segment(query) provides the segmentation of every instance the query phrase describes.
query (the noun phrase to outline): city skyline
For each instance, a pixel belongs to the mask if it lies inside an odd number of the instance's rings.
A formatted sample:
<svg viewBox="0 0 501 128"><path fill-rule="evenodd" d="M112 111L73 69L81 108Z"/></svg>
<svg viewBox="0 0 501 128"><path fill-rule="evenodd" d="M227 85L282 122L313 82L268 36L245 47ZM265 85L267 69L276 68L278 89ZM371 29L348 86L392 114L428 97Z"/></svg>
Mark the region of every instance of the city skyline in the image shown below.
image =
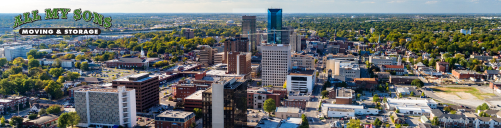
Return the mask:
<svg viewBox="0 0 501 128"><path fill-rule="evenodd" d="M21 1L5 1L0 7L0 13L22 13L37 9L42 10L46 8L52 8L59 7L75 9L76 8L104 13L266 13L266 8L281 8L285 11L282 13L496 13L500 12L501 0L363 0L359 1L341 0L334 0L330 1L322 0L299 1L295 0L291 1L279 0L275 1L255 0L246 1L240 0L224 0L220 1L210 0L189 0L185 1L171 0L130 0L120 1L116 0L106 1L89 0L91 1L73 0L68 1L56 0L46 1L26 0Z"/></svg>

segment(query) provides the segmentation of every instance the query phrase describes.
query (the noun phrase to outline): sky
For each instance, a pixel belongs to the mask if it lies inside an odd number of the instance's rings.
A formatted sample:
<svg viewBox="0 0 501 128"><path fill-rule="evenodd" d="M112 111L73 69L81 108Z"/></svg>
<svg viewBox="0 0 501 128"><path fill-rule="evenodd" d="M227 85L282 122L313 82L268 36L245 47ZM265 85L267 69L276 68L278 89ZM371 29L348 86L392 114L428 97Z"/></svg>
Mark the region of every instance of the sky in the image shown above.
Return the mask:
<svg viewBox="0 0 501 128"><path fill-rule="evenodd" d="M0 3L0 13L18 13L29 12L33 10L39 10L42 14L46 8L69 8L73 10L79 8L83 10L88 10L101 13L266 13L266 8L282 8L284 13L501 13L501 0L2 0Z"/></svg>

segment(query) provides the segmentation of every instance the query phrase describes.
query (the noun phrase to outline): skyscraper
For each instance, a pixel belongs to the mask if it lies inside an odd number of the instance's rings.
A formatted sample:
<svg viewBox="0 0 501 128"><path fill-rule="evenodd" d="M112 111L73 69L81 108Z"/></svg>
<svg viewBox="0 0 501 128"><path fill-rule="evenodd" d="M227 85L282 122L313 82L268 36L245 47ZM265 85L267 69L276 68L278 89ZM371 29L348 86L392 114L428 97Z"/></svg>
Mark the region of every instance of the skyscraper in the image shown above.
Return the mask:
<svg viewBox="0 0 501 128"><path fill-rule="evenodd" d="M261 47L262 55L262 74L262 85L265 86L271 85L276 87L283 86L283 85L287 78L288 72L291 66L291 54L290 50L291 50L290 46L286 44L270 44Z"/></svg>
<svg viewBox="0 0 501 128"><path fill-rule="evenodd" d="M237 80L234 78L222 78L219 80L214 82L210 88L202 92L203 128L242 128L247 126L247 87L249 83L247 79L241 79Z"/></svg>
<svg viewBox="0 0 501 128"><path fill-rule="evenodd" d="M267 25L268 33L268 43L277 44L282 44L281 36L282 24L282 9L278 8L272 8L268 9L268 27Z"/></svg>
<svg viewBox="0 0 501 128"><path fill-rule="evenodd" d="M242 37L245 37L249 38L250 46L250 51L248 52L255 51L256 49L256 37L258 36L253 34L256 33L256 16L242 16Z"/></svg>

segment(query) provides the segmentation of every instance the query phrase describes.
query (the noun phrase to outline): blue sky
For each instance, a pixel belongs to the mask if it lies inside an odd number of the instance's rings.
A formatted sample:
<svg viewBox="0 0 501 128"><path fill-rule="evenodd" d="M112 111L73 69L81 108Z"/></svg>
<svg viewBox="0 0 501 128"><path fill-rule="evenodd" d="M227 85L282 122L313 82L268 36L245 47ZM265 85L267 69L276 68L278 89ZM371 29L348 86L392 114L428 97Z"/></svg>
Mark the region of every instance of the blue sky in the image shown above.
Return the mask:
<svg viewBox="0 0 501 128"><path fill-rule="evenodd" d="M0 2L0 13L20 13L38 9L41 13L46 8L57 8L61 7L74 9L79 8L96 12L105 13L266 13L266 8L275 7L283 8L283 13L501 13L501 0L5 0Z"/></svg>

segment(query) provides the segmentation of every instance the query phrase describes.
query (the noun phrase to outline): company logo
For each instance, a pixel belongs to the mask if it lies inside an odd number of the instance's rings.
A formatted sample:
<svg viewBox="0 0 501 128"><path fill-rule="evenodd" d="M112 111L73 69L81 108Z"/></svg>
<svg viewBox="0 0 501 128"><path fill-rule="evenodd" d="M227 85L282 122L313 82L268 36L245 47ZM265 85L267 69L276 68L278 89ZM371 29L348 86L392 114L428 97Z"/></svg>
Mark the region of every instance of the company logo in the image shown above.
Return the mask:
<svg viewBox="0 0 501 128"><path fill-rule="evenodd" d="M22 28L19 30L19 34L24 35L99 35L102 31L98 28ZM73 19L76 21L83 19L84 21L88 22L92 21L93 23L105 28L110 28L112 25L112 17L104 17L103 15L96 12L92 12L87 10L83 11L80 9L75 9L73 12ZM30 23L42 20L42 17L38 14L39 10L34 10L30 12L26 12L21 15L14 17L14 24L13 28L16 28L24 24ZM68 13L72 10L68 8L56 8L50 9L45 9L45 20L56 19L68 19Z"/></svg>

